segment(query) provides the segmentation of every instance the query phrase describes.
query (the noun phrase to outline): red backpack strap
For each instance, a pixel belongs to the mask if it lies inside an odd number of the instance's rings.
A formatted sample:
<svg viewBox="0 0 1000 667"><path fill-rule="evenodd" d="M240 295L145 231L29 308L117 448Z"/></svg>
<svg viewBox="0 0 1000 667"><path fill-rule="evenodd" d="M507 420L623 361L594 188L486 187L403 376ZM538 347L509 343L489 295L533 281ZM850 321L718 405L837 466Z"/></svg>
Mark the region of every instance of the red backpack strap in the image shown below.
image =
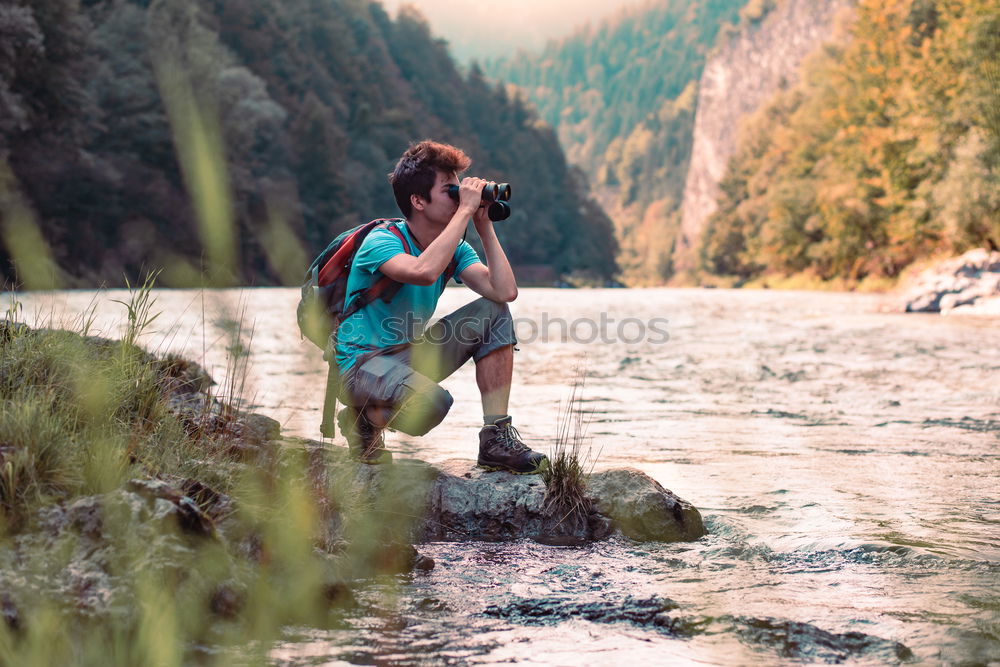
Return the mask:
<svg viewBox="0 0 1000 667"><path fill-rule="evenodd" d="M405 236L399 226L395 221L389 221L386 227L396 236L401 240L406 254L413 254L411 247Z"/></svg>
<svg viewBox="0 0 1000 667"><path fill-rule="evenodd" d="M347 236L336 251L318 270L318 285L327 285L333 282L347 266L360 244L371 229L367 225L363 225Z"/></svg>
<svg viewBox="0 0 1000 667"><path fill-rule="evenodd" d="M402 286L402 284L384 275L366 289L362 290L351 306L344 311L343 319L351 315L370 303L380 298L388 304ZM381 219L376 221L377 225L388 230L401 240L405 252L412 255L412 248L399 226L399 219Z"/></svg>

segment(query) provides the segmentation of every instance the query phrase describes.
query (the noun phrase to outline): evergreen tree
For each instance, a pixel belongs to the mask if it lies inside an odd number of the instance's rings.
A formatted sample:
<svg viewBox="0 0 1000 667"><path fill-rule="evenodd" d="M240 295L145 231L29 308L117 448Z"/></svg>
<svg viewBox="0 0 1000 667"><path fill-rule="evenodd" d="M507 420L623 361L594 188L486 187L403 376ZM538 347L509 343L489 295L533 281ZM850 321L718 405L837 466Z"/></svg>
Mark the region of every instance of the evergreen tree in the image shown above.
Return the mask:
<svg viewBox="0 0 1000 667"><path fill-rule="evenodd" d="M94 0L82 5L73 0L0 0L0 154L14 174L1 180L15 185L37 214L41 231L71 285L116 284L153 266L171 266L164 279L184 284L219 269L202 264L215 262L203 217L221 222L235 279L257 284L294 280L304 267L279 266L269 245L279 224L303 245L302 257L318 252L334 234L373 217L399 215L385 177L408 143L429 137L465 147L475 161L475 173L515 184L514 218L498 227L513 263L547 263L561 271L582 270L604 279L616 272L610 220L590 200L585 184L569 170L557 142L519 98L486 83L480 72L461 73L418 13L410 8L392 21L380 4L366 0L292 0L271 4L239 0Z"/></svg>

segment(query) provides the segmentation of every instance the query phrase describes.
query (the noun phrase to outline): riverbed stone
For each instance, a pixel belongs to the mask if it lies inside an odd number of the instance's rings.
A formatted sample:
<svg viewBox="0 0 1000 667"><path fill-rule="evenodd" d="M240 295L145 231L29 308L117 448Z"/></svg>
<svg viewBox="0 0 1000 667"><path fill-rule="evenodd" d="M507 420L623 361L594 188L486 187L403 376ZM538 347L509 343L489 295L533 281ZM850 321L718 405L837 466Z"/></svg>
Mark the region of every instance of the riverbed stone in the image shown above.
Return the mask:
<svg viewBox="0 0 1000 667"><path fill-rule="evenodd" d="M549 544L574 544L605 539L616 533L638 541L692 541L705 535L704 523L698 510L637 469L615 469L586 476L584 506L570 513L547 502L546 487L541 475L520 475L499 471L486 471L470 460L452 459L434 465L413 459L401 459L390 465L371 466L347 461L340 448L316 444L329 452L327 477L351 478L357 492L385 523L397 525L393 538L406 536L416 541L439 541L532 539Z"/></svg>
<svg viewBox="0 0 1000 667"><path fill-rule="evenodd" d="M467 539L502 540L537 536L543 529L542 507L546 486L539 475L519 475L503 472L489 472L477 467L470 461L453 459L438 465L439 475L432 493L424 526L424 538L434 540L460 540Z"/></svg>
<svg viewBox="0 0 1000 667"><path fill-rule="evenodd" d="M609 517L617 529L626 536L635 540L669 542L695 540L707 534L699 510L688 502L680 498L641 471L631 468L624 468L595 473L589 476L587 482L588 494L593 500L595 508L598 512Z"/></svg>

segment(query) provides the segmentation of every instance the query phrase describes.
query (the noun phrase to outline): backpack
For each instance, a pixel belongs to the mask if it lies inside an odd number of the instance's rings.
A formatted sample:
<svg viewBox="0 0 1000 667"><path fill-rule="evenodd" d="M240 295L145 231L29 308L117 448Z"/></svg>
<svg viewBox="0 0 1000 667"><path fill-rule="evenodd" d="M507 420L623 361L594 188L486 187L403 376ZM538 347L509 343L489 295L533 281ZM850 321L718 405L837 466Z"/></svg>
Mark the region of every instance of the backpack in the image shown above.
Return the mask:
<svg viewBox="0 0 1000 667"><path fill-rule="evenodd" d="M384 275L369 287L346 295L348 278L355 255L369 233L376 228L386 228L400 239L407 254L413 254L409 243L399 226L404 220L398 219L376 219L346 231L336 237L313 261L307 270L297 310L297 319L301 335L322 349L332 358L336 332L341 323L379 297L388 304L403 285ZM446 285L455 272L457 263L454 257L444 272ZM345 307L348 300L358 294L349 307Z"/></svg>

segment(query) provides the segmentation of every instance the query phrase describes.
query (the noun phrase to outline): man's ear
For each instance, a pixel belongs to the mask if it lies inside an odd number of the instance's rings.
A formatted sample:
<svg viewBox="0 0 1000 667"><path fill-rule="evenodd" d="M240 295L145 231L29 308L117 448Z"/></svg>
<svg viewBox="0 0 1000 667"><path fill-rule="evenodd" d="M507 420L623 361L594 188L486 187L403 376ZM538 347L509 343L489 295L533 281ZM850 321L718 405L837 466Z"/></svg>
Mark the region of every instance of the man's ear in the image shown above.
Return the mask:
<svg viewBox="0 0 1000 667"><path fill-rule="evenodd" d="M421 211L424 209L427 204L427 201L423 199L423 198L416 194L411 194L410 199L411 206L416 210Z"/></svg>

